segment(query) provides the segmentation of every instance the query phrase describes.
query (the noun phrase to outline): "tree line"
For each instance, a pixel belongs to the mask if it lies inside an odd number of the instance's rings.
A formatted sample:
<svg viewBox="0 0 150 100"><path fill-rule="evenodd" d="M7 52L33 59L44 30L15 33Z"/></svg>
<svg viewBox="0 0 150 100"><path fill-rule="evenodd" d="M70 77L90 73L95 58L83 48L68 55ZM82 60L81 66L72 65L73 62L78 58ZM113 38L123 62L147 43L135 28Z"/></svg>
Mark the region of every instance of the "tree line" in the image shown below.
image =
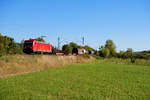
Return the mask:
<svg viewBox="0 0 150 100"><path fill-rule="evenodd" d="M103 44L99 49L99 56L103 57L104 58L109 58L113 57L125 59L131 59L131 62L134 63L136 59L150 59L150 52L149 51L137 52L133 52L133 49L132 48L128 48L126 51L122 51L118 52L116 50L116 46L114 42L112 41L114 40L107 40L104 46Z"/></svg>
<svg viewBox="0 0 150 100"><path fill-rule="evenodd" d="M71 42L68 44L64 44L62 48L62 51L69 53L72 53L73 49L76 48L82 48L88 51L91 51L96 52L96 50L91 47L87 45L83 46L76 44L78 43Z"/></svg>
<svg viewBox="0 0 150 100"><path fill-rule="evenodd" d="M4 36L0 33L0 55L9 54L11 54L22 53L23 43L22 44L20 43L16 43L12 37Z"/></svg>
<svg viewBox="0 0 150 100"><path fill-rule="evenodd" d="M3 36L0 32L0 56L10 54L22 54L23 52L23 48L24 40L20 41L22 42L20 43L15 42L14 38L7 36ZM42 37L37 37L39 38L34 39L35 40L42 42L46 42L45 41ZM30 40L34 40L32 39L34 38L30 38Z"/></svg>
<svg viewBox="0 0 150 100"><path fill-rule="evenodd" d="M133 63L136 58L141 59L150 59L150 51L137 52L133 52L132 48L128 48L126 51L122 51L118 52L116 50L116 46L114 42L112 41L114 40L107 40L105 44L105 45L100 46L99 50L95 50L95 49L87 45L83 46L76 44L78 43L71 42L67 44L65 44L62 46L62 50L63 52L72 53L73 48L83 48L88 51L93 51L96 55L101 57L104 58L109 58L113 57L125 59L129 59L130 58ZM23 46L24 40L20 41L22 42L20 43L15 42L13 38L8 36L3 36L0 32L0 56L8 54L22 54L23 52ZM43 42L45 42L45 40L41 37L39 37L34 40L37 40ZM29 39L32 40L32 38Z"/></svg>
<svg viewBox="0 0 150 100"><path fill-rule="evenodd" d="M136 59L146 59L146 60L150 59L150 51L134 52L132 48L129 48L125 51L123 51L117 52L116 49L117 48L114 42L112 41L114 40L107 40L105 44L106 45L101 45L99 49L100 50L95 50L95 49L91 47L86 45L87 46L82 46L77 44L73 42L71 42L68 44L63 45L62 50L69 53L72 53L73 48L83 48L87 50L87 51L91 50L89 51L94 51L94 54L103 58L117 58L126 59L130 59L132 64L133 63L134 63Z"/></svg>

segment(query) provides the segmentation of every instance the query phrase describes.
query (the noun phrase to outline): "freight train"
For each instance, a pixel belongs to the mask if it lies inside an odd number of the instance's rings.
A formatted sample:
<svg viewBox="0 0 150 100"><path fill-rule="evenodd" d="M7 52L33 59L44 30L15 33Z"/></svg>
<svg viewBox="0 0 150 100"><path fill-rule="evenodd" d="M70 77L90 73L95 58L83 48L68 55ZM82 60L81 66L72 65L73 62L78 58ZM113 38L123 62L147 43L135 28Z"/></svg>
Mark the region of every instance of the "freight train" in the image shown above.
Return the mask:
<svg viewBox="0 0 150 100"><path fill-rule="evenodd" d="M25 40L24 43L23 52L27 54L57 54L55 55L59 54L63 55L61 54L67 54L67 55L72 53L68 53L64 51L64 52L57 49L58 48L53 48L51 44L43 43L40 42L36 40ZM74 54L78 55L87 54L94 54L94 52L92 51L88 51L83 48L73 48L72 52L73 56Z"/></svg>
<svg viewBox="0 0 150 100"><path fill-rule="evenodd" d="M48 54L52 53L52 45L50 44L43 43L39 42L36 40L25 40L24 43L23 52L28 54L35 53L50 53Z"/></svg>

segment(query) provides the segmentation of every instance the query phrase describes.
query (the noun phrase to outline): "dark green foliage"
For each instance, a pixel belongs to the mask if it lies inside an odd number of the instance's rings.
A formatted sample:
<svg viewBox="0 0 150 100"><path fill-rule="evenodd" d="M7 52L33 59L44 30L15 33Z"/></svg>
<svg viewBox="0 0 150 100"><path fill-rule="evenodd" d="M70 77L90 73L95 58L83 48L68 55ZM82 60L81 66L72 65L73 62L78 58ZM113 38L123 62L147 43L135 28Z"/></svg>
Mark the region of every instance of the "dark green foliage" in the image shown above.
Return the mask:
<svg viewBox="0 0 150 100"><path fill-rule="evenodd" d="M131 63L135 63L136 59L134 56L132 56L130 57Z"/></svg>
<svg viewBox="0 0 150 100"><path fill-rule="evenodd" d="M69 44L65 44L64 46L63 44L62 50L66 53L72 53L72 49L73 49Z"/></svg>
<svg viewBox="0 0 150 100"><path fill-rule="evenodd" d="M130 48L129 47L125 53L124 51L123 58L131 58L133 55L133 50Z"/></svg>
<svg viewBox="0 0 150 100"><path fill-rule="evenodd" d="M111 57L115 57L116 55L116 46L113 41L114 40L107 40L105 45L105 49L106 48L110 51L110 55Z"/></svg>
<svg viewBox="0 0 150 100"><path fill-rule="evenodd" d="M71 42L68 44L63 45L62 49L66 54L71 53L72 53L73 48L78 48L78 45L76 43L72 42Z"/></svg>
<svg viewBox="0 0 150 100"><path fill-rule="evenodd" d="M149 53L150 55L150 50L146 51L139 52L142 53Z"/></svg>
<svg viewBox="0 0 150 100"><path fill-rule="evenodd" d="M99 49L99 56L106 58L115 57L125 59L130 59L131 61L131 63L135 63L136 59L148 59L146 60L150 59L150 55L149 51L137 52L133 52L132 48L128 48L127 51L123 52L125 51L120 51L118 54L116 51L116 47L113 41L111 40L107 40L105 46L102 45Z"/></svg>
<svg viewBox="0 0 150 100"><path fill-rule="evenodd" d="M23 39L20 44L18 46L19 50L17 51L22 54L23 53L24 41Z"/></svg>
<svg viewBox="0 0 150 100"><path fill-rule="evenodd" d="M117 55L116 51L116 47L113 41L111 40L107 40L105 46L101 46L99 51L99 55L105 58L112 57L116 57Z"/></svg>
<svg viewBox="0 0 150 100"><path fill-rule="evenodd" d="M75 42L70 42L69 45L73 48L78 48L78 44L74 43Z"/></svg>
<svg viewBox="0 0 150 100"><path fill-rule="evenodd" d="M0 54L16 54L18 52L18 48L17 44L14 40L13 38L6 36L2 36L0 33Z"/></svg>
<svg viewBox="0 0 150 100"><path fill-rule="evenodd" d="M147 54L149 53L135 53L135 57L139 59L150 59L150 55Z"/></svg>
<svg viewBox="0 0 150 100"><path fill-rule="evenodd" d="M0 57L2 57L2 54L0 52Z"/></svg>
<svg viewBox="0 0 150 100"><path fill-rule="evenodd" d="M126 52L120 51L117 55L118 58L129 59L131 59L131 63L133 63L137 60L135 59L146 59L146 60L150 59L150 55L148 53L134 52L133 51L131 48L128 48Z"/></svg>
<svg viewBox="0 0 150 100"><path fill-rule="evenodd" d="M30 40L36 40L40 42L45 42L45 40L41 37L39 37L34 39L30 38Z"/></svg>
<svg viewBox="0 0 150 100"><path fill-rule="evenodd" d="M99 56L104 57L103 50L105 49L103 45L99 48Z"/></svg>
<svg viewBox="0 0 150 100"><path fill-rule="evenodd" d="M95 51L93 52L97 51L91 47L87 45L85 46L81 46L73 42L71 42L68 44L63 45L62 50L68 53L72 53L72 50L75 48L83 48L87 50L87 51L91 50L89 51Z"/></svg>
<svg viewBox="0 0 150 100"><path fill-rule="evenodd" d="M107 48L103 48L102 50L102 54L104 58L108 58L110 55L110 50Z"/></svg>
<svg viewBox="0 0 150 100"><path fill-rule="evenodd" d="M104 47L105 46L101 46L99 53L100 55L101 56L105 58L108 58L110 55L110 50L109 49Z"/></svg>
<svg viewBox="0 0 150 100"><path fill-rule="evenodd" d="M0 53L1 55L10 54L18 54L16 53L22 54L23 52L23 48L24 40L21 41L21 43L16 43L13 38L7 36L3 36L0 32ZM37 37L39 38L34 39L41 42L45 42L45 40L41 37ZM32 40L32 38L29 39Z"/></svg>
<svg viewBox="0 0 150 100"><path fill-rule="evenodd" d="M119 57L117 58L130 59L131 63L135 63L136 59L135 53L133 52L132 48L128 48L126 52L120 51L117 56Z"/></svg>
<svg viewBox="0 0 150 100"><path fill-rule="evenodd" d="M123 58L123 56L124 52L122 51L120 51L117 55L118 58Z"/></svg>
<svg viewBox="0 0 150 100"><path fill-rule="evenodd" d="M52 46L52 54L57 54L55 53L60 52L60 50L56 47Z"/></svg>
<svg viewBox="0 0 150 100"><path fill-rule="evenodd" d="M89 51L93 51L96 52L96 50L91 47L87 45L85 45L84 48L85 49Z"/></svg>

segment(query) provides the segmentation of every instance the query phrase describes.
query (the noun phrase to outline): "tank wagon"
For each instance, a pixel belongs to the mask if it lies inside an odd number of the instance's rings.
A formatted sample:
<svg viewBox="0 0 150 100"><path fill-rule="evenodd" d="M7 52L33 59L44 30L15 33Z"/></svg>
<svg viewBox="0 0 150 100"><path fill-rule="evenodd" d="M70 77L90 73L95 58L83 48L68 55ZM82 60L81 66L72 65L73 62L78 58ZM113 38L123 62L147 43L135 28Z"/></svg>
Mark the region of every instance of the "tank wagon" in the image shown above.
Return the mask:
<svg viewBox="0 0 150 100"><path fill-rule="evenodd" d="M52 45L50 44L38 42L37 40L25 40L24 43L23 52L28 54L33 53L52 53Z"/></svg>

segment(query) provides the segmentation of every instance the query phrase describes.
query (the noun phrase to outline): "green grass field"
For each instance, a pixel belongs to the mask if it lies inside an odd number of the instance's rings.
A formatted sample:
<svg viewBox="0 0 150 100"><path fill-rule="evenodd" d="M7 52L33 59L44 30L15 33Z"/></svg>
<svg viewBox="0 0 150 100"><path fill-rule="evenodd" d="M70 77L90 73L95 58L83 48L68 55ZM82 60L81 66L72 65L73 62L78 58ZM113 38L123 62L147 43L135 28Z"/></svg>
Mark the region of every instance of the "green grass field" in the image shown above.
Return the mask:
<svg viewBox="0 0 150 100"><path fill-rule="evenodd" d="M150 100L150 66L135 65L119 64L113 64L100 60L101 61L96 61L91 63L83 64L79 64L67 66L59 68L55 68L39 72L37 72L21 75L0 79L0 100Z"/></svg>

